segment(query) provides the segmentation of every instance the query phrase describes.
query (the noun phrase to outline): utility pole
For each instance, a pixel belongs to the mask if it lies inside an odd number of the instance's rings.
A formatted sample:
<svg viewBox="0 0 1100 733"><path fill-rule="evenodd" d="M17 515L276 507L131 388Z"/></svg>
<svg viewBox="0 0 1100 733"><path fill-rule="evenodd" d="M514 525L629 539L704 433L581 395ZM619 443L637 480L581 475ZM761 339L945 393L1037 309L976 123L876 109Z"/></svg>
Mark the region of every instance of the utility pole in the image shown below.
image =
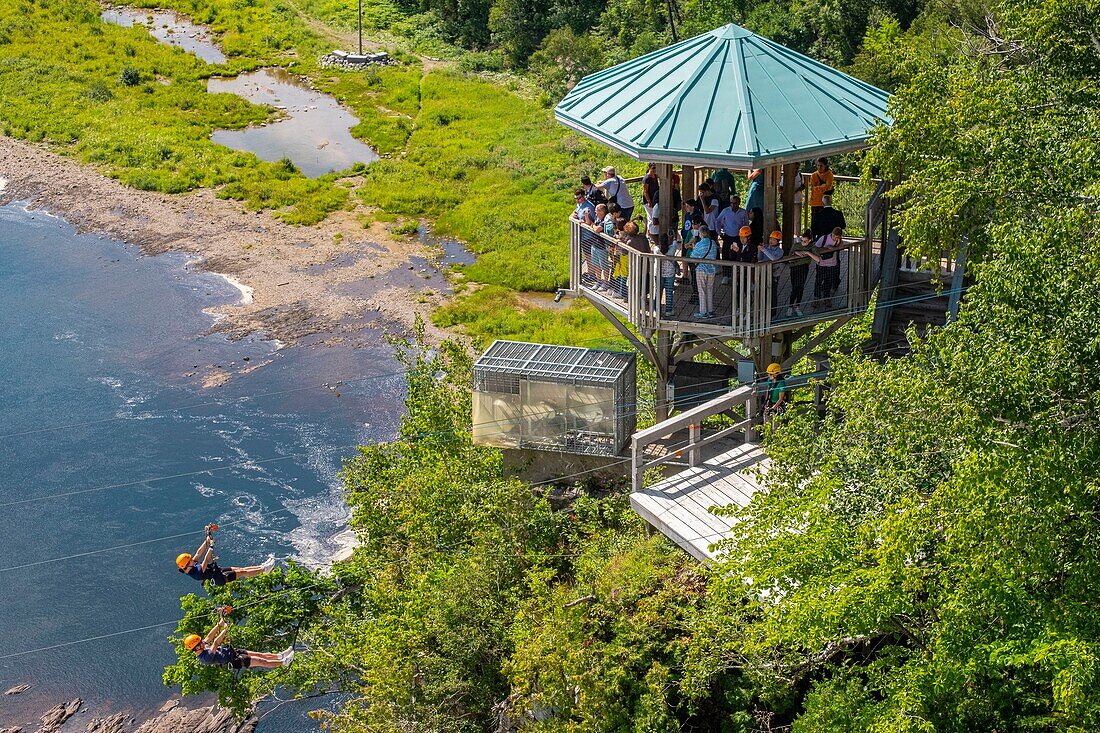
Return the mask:
<svg viewBox="0 0 1100 733"><path fill-rule="evenodd" d="M358 0L358 53L361 57L363 54L363 46L362 23L362 0Z"/></svg>

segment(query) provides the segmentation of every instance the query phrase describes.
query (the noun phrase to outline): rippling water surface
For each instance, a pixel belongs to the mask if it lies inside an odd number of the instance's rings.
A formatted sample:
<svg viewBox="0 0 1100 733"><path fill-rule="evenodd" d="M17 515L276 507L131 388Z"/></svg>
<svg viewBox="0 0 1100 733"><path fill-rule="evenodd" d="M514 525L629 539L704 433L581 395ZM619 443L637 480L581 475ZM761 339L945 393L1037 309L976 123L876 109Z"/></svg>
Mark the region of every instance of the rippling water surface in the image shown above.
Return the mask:
<svg viewBox="0 0 1100 733"><path fill-rule="evenodd" d="M395 431L404 390L401 376L366 377L398 370L387 349L283 349L256 337L233 343L218 335L203 335L214 320L202 309L235 301L241 294L220 277L190 271L183 256L142 257L132 247L93 235L78 235L62 220L8 205L0 210L0 532L0 691L26 681L33 689L17 697L0 697L0 726L32 722L48 705L80 695L93 711L151 711L176 693L160 685L161 670L174 656L166 639L180 615L178 597L199 587L174 570L175 554L193 550L201 536L162 539L216 521L224 525L218 547L223 564L257 563L270 553L318 564L333 556L345 516L336 473L355 443L385 438ZM303 707L286 706L260 724L264 733L310 730ZM200 377L214 367L236 372L270 361L266 366L237 376L228 385L204 391ZM163 626L92 641L82 640L163 622ZM342 379L359 379L335 392L320 385Z"/></svg>

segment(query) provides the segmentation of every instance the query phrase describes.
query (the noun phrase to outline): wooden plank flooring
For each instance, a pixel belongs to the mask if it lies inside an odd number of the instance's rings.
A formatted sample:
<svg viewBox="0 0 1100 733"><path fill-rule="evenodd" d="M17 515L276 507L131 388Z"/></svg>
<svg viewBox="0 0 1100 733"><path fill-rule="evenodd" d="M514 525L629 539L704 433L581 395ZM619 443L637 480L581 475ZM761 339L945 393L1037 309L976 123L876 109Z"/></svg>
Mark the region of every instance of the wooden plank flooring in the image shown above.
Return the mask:
<svg viewBox="0 0 1100 733"><path fill-rule="evenodd" d="M729 505L746 506L760 486L754 470L766 466L766 458L761 445L743 444L706 461L703 465L684 470L630 496L632 506L645 520L694 557L703 562L715 561L716 557L709 547L726 536L733 522L728 518L716 516L708 510L712 507Z"/></svg>

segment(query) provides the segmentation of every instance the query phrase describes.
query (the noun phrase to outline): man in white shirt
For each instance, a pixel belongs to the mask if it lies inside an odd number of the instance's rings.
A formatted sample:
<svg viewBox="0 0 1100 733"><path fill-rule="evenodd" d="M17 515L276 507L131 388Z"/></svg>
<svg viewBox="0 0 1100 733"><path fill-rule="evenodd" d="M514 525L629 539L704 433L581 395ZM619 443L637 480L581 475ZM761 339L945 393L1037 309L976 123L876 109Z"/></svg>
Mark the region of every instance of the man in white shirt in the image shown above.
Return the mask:
<svg viewBox="0 0 1100 733"><path fill-rule="evenodd" d="M733 247L737 242L740 228L749 225L748 212L740 207L740 197L734 194L731 198L729 207L722 210L716 218L717 229L721 232L722 246L721 259L726 260L733 260Z"/></svg>
<svg viewBox="0 0 1100 733"><path fill-rule="evenodd" d="M595 184L604 191L608 201L616 203L621 207L623 218L629 221L632 217L635 206L634 201L623 178L618 176L613 166L607 166L602 169L605 179Z"/></svg>

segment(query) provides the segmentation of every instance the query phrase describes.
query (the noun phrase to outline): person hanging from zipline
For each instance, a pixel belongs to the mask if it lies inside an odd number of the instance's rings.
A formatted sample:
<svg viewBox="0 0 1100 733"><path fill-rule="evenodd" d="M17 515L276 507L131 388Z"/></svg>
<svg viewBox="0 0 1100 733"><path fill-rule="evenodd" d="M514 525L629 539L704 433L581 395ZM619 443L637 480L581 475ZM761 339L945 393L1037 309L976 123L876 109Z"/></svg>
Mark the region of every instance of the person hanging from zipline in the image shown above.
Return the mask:
<svg viewBox="0 0 1100 733"><path fill-rule="evenodd" d="M217 557L213 555L215 542L213 534L219 527L212 523L205 526L205 538L194 554L182 553L176 557L176 564L180 572L201 582L212 581L215 585L220 586L237 579L250 577L270 572L275 566L274 556L269 557L262 565L222 568L217 564Z"/></svg>
<svg viewBox="0 0 1100 733"><path fill-rule="evenodd" d="M229 623L225 615L232 609L227 607L219 610L220 618L217 624L203 638L197 634L187 635L183 641L184 647L195 653L199 662L205 665L227 666L234 670L254 668L272 669L290 665L295 655L292 645L282 652L276 653L264 653L247 650L238 650L226 641L229 631Z"/></svg>

